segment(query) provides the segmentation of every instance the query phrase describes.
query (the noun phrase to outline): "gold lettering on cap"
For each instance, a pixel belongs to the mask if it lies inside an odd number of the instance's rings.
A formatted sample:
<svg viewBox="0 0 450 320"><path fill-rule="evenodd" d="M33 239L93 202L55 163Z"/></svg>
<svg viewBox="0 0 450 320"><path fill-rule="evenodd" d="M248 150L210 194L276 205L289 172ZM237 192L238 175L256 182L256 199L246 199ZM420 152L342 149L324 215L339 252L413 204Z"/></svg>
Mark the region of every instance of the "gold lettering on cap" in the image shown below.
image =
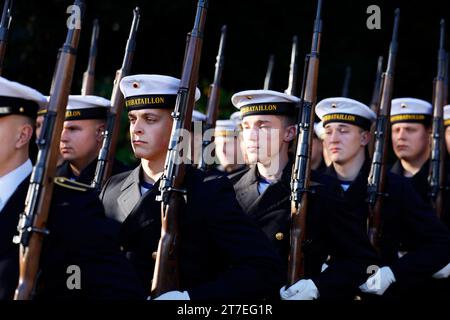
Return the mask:
<svg viewBox="0 0 450 320"><path fill-rule="evenodd" d="M325 115L322 120L325 122L326 121L339 121L339 120L352 122L356 122L356 116L348 114L331 114L329 115Z"/></svg>
<svg viewBox="0 0 450 320"><path fill-rule="evenodd" d="M81 111L74 111L68 110L67 112L66 110L65 116L66 118L71 117L76 117L81 116Z"/></svg>
<svg viewBox="0 0 450 320"><path fill-rule="evenodd" d="M391 122L412 121L421 121L425 120L425 115L421 114L399 114L401 115L397 115L391 116Z"/></svg>
<svg viewBox="0 0 450 320"><path fill-rule="evenodd" d="M146 97L144 98L135 98L127 99L125 104L127 108L128 107L132 107L138 105L152 105L165 104L165 97Z"/></svg>
<svg viewBox="0 0 450 320"><path fill-rule="evenodd" d="M246 114L244 113L255 112L264 112L277 111L277 105L272 104L270 105L255 105L244 107L241 108L241 113Z"/></svg>

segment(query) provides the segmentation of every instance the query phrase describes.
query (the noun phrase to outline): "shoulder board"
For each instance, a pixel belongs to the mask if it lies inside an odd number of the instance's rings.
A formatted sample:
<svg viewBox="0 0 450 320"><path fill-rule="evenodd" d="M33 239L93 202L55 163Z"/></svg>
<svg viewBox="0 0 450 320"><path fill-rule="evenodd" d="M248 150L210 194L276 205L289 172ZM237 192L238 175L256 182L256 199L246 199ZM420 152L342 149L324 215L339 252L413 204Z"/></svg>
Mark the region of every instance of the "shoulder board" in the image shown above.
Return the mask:
<svg viewBox="0 0 450 320"><path fill-rule="evenodd" d="M69 179L65 177L55 177L54 179L54 183L62 187L82 192L86 192L92 190L92 186L75 181Z"/></svg>

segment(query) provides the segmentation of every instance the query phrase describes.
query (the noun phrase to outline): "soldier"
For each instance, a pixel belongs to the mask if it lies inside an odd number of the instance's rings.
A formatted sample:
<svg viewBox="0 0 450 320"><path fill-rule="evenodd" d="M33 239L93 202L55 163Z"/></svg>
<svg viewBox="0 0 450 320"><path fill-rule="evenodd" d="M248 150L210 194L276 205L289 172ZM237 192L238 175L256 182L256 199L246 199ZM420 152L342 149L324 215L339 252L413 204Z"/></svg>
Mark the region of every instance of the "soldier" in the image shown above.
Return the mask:
<svg viewBox="0 0 450 320"><path fill-rule="evenodd" d="M33 89L18 83L0 77L0 167L0 300L12 299L18 280L19 247L12 242L13 237L17 230L19 215L23 212L32 166L29 156L29 147L32 136L38 108L46 104L45 96Z"/></svg>
<svg viewBox="0 0 450 320"><path fill-rule="evenodd" d="M181 238L179 244L180 289L163 294L159 299L242 299L267 297L276 294L277 287L282 281L280 262L262 233L241 211L230 183L225 177L204 181L204 173L186 164L186 207L180 214L179 226ZM149 295L153 275L157 248L161 233L161 203L156 201L160 179L163 173L173 120L171 116L175 103L180 81L172 77L160 75L134 75L123 78L120 87L126 99L132 144L135 156L141 160L141 164L132 171L114 176L105 184L101 196L108 216L121 223L121 244L126 255L138 273L142 284ZM196 101L201 96L197 88Z"/></svg>
<svg viewBox="0 0 450 320"><path fill-rule="evenodd" d="M98 155L102 145L108 109L110 106L110 101L101 97L93 96L83 96L71 95L69 97L63 130L61 135L60 150L64 162L57 168L57 175L61 176L87 184L91 183L94 177ZM121 173L130 169L116 160L113 167L113 174Z"/></svg>
<svg viewBox="0 0 450 320"><path fill-rule="evenodd" d="M290 187L293 158L288 151L296 135L295 114L299 98L270 90L251 90L237 93L232 97L232 102L242 113L243 140L251 167L234 185L238 201L245 213L255 220L277 250L284 263L286 275L290 246L290 226L291 204L290 199L291 191ZM355 218L334 210L338 207L328 196L326 177L316 175L314 182L314 191L308 200L307 237L304 247L305 259L305 278L287 289L282 287L280 294L283 299L352 299L365 275L365 265L376 258L364 232L355 224ZM329 268L321 274L322 266L327 260L330 255Z"/></svg>
<svg viewBox="0 0 450 320"><path fill-rule="evenodd" d="M247 169L243 157L241 150L240 135L240 131L235 121L231 120L217 120L214 133L214 140L216 156L220 164L211 171L213 171L218 174L229 176L235 175L241 173Z"/></svg>
<svg viewBox="0 0 450 320"><path fill-rule="evenodd" d="M416 293L415 289L446 265L450 258L450 234L429 207L403 177L390 173L387 177L386 190L387 196L384 201L381 218L383 227L381 235L379 263L381 267L359 288L365 293L377 295L382 295L386 298L396 295L402 297L412 293ZM366 147L370 139L370 127L375 118L375 113L367 106L355 100L344 98L329 98L319 102L316 107L316 113L323 122L325 129L325 143L333 164L327 168L327 174L335 180L330 183L330 188L340 200L340 206L348 213L358 218L360 229L367 231L368 205L366 201L367 195L367 184L370 167ZM408 251L403 257L399 258L398 252L402 250ZM376 280L380 281L375 285Z"/></svg>
<svg viewBox="0 0 450 320"><path fill-rule="evenodd" d="M431 132L432 106L431 104L423 100L411 98L400 98L392 100L391 113L391 130L393 150L398 159L390 171L410 179L415 189L425 202L429 202L428 191L428 184L427 180L429 172L429 162L431 146L431 142L430 138Z"/></svg>

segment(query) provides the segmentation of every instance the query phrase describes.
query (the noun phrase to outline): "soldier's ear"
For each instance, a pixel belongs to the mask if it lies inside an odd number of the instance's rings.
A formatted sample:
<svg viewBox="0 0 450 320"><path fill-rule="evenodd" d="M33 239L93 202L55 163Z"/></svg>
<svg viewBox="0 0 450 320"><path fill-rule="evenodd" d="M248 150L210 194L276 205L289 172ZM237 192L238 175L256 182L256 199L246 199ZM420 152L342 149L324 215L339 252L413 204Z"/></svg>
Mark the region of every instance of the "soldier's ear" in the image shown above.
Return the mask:
<svg viewBox="0 0 450 320"><path fill-rule="evenodd" d="M361 145L364 146L368 145L368 144L370 141L371 137L371 133L368 131L363 131L361 134Z"/></svg>
<svg viewBox="0 0 450 320"><path fill-rule="evenodd" d="M105 129L105 123L102 123L97 125L96 133L96 137L97 141L101 141L103 140L103 136Z"/></svg>
<svg viewBox="0 0 450 320"><path fill-rule="evenodd" d="M22 125L18 128L18 138L16 142L16 148L18 148L19 149L28 144L32 137L33 133L33 126L27 123Z"/></svg>
<svg viewBox="0 0 450 320"><path fill-rule="evenodd" d="M296 136L296 130L297 126L295 125L289 125L291 126L287 126L285 130L285 141L289 142L293 140Z"/></svg>

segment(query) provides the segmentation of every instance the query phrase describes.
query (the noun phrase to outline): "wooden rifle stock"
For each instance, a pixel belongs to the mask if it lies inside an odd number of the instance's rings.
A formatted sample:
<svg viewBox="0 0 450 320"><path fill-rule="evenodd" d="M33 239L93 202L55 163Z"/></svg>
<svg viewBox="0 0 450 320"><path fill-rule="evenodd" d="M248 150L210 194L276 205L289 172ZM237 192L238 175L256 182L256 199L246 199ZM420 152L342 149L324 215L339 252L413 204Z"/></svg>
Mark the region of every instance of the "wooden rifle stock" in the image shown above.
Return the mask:
<svg viewBox="0 0 450 320"><path fill-rule="evenodd" d="M306 216L308 208L308 195L310 191L311 156L314 122L314 113L317 97L317 92L320 44L322 24L321 17L322 0L319 0L314 27L311 52L308 58L308 65L305 84L304 82L301 99L301 119L298 125L298 131L295 161L292 171L291 186L291 229L290 238L291 248L288 265L288 271L287 286L290 286L304 277L304 260L303 245L306 235Z"/></svg>
<svg viewBox="0 0 450 320"><path fill-rule="evenodd" d="M36 283L36 278L39 266L42 245L44 238L49 232L46 228L53 191L57 160L59 153L59 145L66 107L73 77L80 32L82 18L84 11L84 1L76 0L74 6L80 8L80 16L75 18L80 20L76 23L77 27L69 27L66 40L60 52L48 106L48 111L45 117L41 134L38 141L39 150L36 164L33 169L25 205L25 211L21 215L18 227L19 236L15 237L14 242L20 245L20 272L19 283L15 295L15 300L26 300L30 299Z"/></svg>
<svg viewBox="0 0 450 320"><path fill-rule="evenodd" d="M442 19L440 26L440 45L438 53L438 65L437 76L434 83L433 115L432 132L432 138L430 168L428 179L429 185L429 194L433 207L435 210L438 217L441 217L443 213L444 189L445 177L445 155L446 153L444 132L443 113L444 101L446 93L444 92L445 88L445 67L446 53L444 48L445 32L445 23Z"/></svg>
<svg viewBox="0 0 450 320"><path fill-rule="evenodd" d="M98 19L95 19L93 25L89 57L87 70L84 72L81 93L83 95L94 95L95 79L95 71L97 56L98 46L99 28L99 24Z"/></svg>
<svg viewBox="0 0 450 320"><path fill-rule="evenodd" d="M123 77L129 75L136 46L136 39L140 18L140 10L138 7L133 10L133 19L128 40L126 45L125 52L121 68L117 71L115 76L111 98L111 106L107 120L106 129L103 135L104 137L102 147L99 153L96 170L91 186L96 189L101 189L104 184L111 175L114 163L114 157L120 131L120 121L122 112L124 105L124 98L120 90L120 83Z"/></svg>
<svg viewBox="0 0 450 320"><path fill-rule="evenodd" d="M398 29L400 13L399 9L396 9L392 40L390 45L389 54L386 72L383 74L380 105L379 112L376 122L375 137L375 145L367 186L369 210L368 231L369 238L371 243L378 252L379 250L379 240L381 236L381 213L386 192L387 160L387 150L390 137L390 115L396 60L398 48Z"/></svg>
<svg viewBox="0 0 450 320"><path fill-rule="evenodd" d="M174 111L172 115L174 120L163 174L159 185L160 195L156 199L161 202L161 238L159 242L152 283L151 295L154 297L179 288L179 278L178 251L180 242L178 228L178 217L185 204L184 196L186 192L184 185L185 171L185 165L181 160L178 148L181 137L182 129L190 131L192 115L194 107L202 44L207 12L207 0L199 0L193 29L189 36L189 41L184 61L182 74Z"/></svg>

